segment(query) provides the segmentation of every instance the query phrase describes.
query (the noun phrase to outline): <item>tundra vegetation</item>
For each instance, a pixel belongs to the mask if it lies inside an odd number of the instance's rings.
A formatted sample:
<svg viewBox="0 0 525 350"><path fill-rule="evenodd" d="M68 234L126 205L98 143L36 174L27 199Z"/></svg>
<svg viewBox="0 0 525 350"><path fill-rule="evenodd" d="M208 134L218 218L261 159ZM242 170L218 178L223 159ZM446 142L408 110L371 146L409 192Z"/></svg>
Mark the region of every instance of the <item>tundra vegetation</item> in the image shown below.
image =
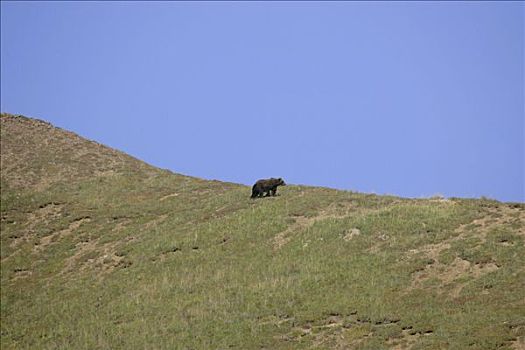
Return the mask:
<svg viewBox="0 0 525 350"><path fill-rule="evenodd" d="M124 154L33 119L3 114L1 118L1 349L11 349L359 349L524 349L525 335L525 206L521 203L503 203L488 199L433 198L411 199L321 188L289 185L280 189L281 196L255 201L249 199L250 187L180 175L150 166Z"/></svg>

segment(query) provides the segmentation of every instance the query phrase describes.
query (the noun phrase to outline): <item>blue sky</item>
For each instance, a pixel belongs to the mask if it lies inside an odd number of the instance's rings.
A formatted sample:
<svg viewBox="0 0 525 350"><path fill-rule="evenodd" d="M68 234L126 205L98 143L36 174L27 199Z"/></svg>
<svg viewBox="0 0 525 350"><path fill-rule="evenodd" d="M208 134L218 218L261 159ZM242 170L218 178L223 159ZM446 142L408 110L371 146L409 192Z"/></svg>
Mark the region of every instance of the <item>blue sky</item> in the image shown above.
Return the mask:
<svg viewBox="0 0 525 350"><path fill-rule="evenodd" d="M485 196L507 201L524 201L524 3L518 2L104 2L1 2L1 111L35 117L123 151L156 166L199 177L249 184L262 177L283 177L288 183L324 186L349 190L415 197L436 195L467 197Z"/></svg>

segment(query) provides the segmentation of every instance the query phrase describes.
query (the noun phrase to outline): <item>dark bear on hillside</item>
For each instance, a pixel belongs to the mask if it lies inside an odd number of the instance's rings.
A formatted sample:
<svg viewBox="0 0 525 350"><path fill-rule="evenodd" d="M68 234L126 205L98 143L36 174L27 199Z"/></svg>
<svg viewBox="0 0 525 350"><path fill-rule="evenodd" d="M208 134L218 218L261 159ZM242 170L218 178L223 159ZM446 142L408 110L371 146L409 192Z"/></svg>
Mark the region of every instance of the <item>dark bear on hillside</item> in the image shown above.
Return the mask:
<svg viewBox="0 0 525 350"><path fill-rule="evenodd" d="M284 186L286 185L282 178L275 179L274 177L269 179L263 179L259 180L253 185L251 198L262 197L266 192L266 196L276 196L277 186Z"/></svg>

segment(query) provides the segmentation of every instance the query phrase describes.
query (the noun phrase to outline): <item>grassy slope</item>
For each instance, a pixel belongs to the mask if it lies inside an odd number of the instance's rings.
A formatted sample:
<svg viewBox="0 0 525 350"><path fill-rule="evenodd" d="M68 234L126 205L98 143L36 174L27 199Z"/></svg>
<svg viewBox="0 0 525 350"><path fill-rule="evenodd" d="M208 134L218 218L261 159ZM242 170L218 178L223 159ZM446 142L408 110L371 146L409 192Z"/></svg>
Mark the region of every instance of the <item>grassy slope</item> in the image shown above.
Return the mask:
<svg viewBox="0 0 525 350"><path fill-rule="evenodd" d="M138 348L191 349L291 349L314 348L391 349L522 349L525 332L525 206L487 200L439 199L416 200L299 186L285 186L278 197L250 201L247 186L192 178L149 167L135 159L38 122L4 115L2 119L1 268L1 349L21 348L120 349ZM28 141L31 132L42 139Z"/></svg>

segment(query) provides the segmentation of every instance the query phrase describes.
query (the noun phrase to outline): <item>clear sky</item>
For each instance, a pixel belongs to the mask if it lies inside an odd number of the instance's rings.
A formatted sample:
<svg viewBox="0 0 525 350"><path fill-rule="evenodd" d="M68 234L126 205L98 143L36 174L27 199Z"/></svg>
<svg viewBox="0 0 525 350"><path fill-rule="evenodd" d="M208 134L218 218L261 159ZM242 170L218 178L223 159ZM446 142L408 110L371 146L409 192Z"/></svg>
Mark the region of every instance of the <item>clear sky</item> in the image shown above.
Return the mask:
<svg viewBox="0 0 525 350"><path fill-rule="evenodd" d="M259 178L282 177L289 183L315 185L358 191L416 197L437 195L465 197L485 196L506 201L524 201L524 2L102 2L1 2L1 111L35 117L123 151L156 166L198 177L251 184Z"/></svg>

